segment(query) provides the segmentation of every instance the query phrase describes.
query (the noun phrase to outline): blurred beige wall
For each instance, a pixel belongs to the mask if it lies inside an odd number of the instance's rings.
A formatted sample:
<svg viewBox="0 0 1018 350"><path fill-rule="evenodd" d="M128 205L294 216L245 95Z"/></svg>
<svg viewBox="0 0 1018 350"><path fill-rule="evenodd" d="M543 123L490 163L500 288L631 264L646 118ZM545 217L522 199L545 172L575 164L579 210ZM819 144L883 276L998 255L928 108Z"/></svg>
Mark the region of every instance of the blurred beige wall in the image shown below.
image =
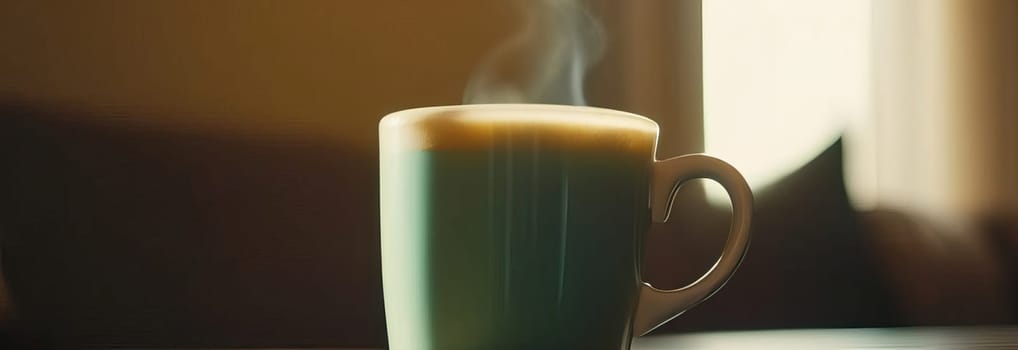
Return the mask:
<svg viewBox="0 0 1018 350"><path fill-rule="evenodd" d="M214 1L180 0L130 1L4 1L0 7L0 103L30 103L82 109L102 115L176 125L180 127L321 137L350 143L356 148L373 151L377 144L376 122L386 113L412 106L459 103L467 77L483 54L511 31L514 18L509 6L497 2L465 0L423 1L248 1L236 0Z"/></svg>
<svg viewBox="0 0 1018 350"><path fill-rule="evenodd" d="M509 2L457 0L429 1L351 1L297 0L293 1L103 0L84 2L15 0L0 5L0 101L55 105L185 127L209 128L234 132L246 131L293 134L346 140L362 149L375 149L377 120L386 113L407 107L459 103L468 77L483 57L518 28L518 15ZM590 104L642 113L662 123L662 153L666 156L703 151L699 1L642 1L635 4L596 0L590 2L606 26L607 53L589 75Z"/></svg>

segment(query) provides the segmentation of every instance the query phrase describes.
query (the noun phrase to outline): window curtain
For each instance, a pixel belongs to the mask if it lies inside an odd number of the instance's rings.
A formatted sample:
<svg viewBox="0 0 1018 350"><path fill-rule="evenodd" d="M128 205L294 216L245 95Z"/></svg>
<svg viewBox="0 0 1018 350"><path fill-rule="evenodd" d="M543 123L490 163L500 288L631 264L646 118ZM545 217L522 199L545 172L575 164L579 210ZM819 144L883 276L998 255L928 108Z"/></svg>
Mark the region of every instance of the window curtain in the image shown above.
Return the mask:
<svg viewBox="0 0 1018 350"><path fill-rule="evenodd" d="M895 0L872 2L870 111L849 128L846 166L850 191L857 206L863 208L888 207L908 209L935 217L958 218L978 218L988 215L1018 215L1018 103L1018 2L1006 0Z"/></svg>
<svg viewBox="0 0 1018 350"><path fill-rule="evenodd" d="M889 208L935 217L976 218L987 215L1018 216L1018 2L1010 0L825 0L755 0L671 1L651 0L635 2L599 2L602 16L609 28L609 52L601 67L612 67L589 84L594 103L641 113L657 120L662 125L660 156L705 151L727 159L744 171L755 189L762 189L805 164L840 136L844 141L846 187L857 210Z"/></svg>

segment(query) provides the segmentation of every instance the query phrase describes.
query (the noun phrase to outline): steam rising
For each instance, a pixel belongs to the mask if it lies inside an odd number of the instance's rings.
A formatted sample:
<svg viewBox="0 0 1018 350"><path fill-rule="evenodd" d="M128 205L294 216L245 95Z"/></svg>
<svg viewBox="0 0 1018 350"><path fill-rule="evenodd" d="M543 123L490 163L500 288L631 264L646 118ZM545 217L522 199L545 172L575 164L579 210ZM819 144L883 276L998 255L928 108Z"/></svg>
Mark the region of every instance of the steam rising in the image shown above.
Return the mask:
<svg viewBox="0 0 1018 350"><path fill-rule="evenodd" d="M603 49L602 27L580 0L516 0L516 4L523 13L525 21L521 30L487 57L473 74L465 91L464 102L468 104L483 103L542 103L576 105L585 105L583 94L583 76L587 69L601 56Z"/></svg>

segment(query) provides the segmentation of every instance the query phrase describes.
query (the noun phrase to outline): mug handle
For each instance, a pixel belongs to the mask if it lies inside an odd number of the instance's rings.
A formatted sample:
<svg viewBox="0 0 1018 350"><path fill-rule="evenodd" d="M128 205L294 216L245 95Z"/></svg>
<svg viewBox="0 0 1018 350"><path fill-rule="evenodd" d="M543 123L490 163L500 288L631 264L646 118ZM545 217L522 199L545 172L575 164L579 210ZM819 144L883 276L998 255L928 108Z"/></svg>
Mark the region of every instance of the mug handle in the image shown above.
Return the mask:
<svg viewBox="0 0 1018 350"><path fill-rule="evenodd" d="M719 159L701 154L691 154L654 162L652 180L651 204L652 218L655 223L665 223L669 218L675 195L683 183L693 178L706 178L714 180L721 184L729 194L732 203L733 213L728 239L720 256L712 268L694 282L682 288L671 290L658 289L644 282L640 292L638 305L633 324L635 334L644 335L710 297L727 282L744 257L750 241L749 231L753 204L752 192L742 175L731 165Z"/></svg>

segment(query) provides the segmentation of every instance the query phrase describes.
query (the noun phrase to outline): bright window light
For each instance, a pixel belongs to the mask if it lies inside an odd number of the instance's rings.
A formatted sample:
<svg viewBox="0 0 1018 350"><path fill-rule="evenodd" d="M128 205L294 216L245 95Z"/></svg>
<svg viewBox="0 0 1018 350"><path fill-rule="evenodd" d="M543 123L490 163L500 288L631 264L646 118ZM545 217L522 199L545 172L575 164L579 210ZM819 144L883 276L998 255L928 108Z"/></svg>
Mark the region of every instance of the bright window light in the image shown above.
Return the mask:
<svg viewBox="0 0 1018 350"><path fill-rule="evenodd" d="M805 164L842 134L848 124L863 117L868 110L869 72L869 27L870 1L856 0L712 0L703 2L703 46L705 137L707 152L727 160L740 169L755 189L761 189ZM711 199L723 201L724 194L712 190Z"/></svg>

